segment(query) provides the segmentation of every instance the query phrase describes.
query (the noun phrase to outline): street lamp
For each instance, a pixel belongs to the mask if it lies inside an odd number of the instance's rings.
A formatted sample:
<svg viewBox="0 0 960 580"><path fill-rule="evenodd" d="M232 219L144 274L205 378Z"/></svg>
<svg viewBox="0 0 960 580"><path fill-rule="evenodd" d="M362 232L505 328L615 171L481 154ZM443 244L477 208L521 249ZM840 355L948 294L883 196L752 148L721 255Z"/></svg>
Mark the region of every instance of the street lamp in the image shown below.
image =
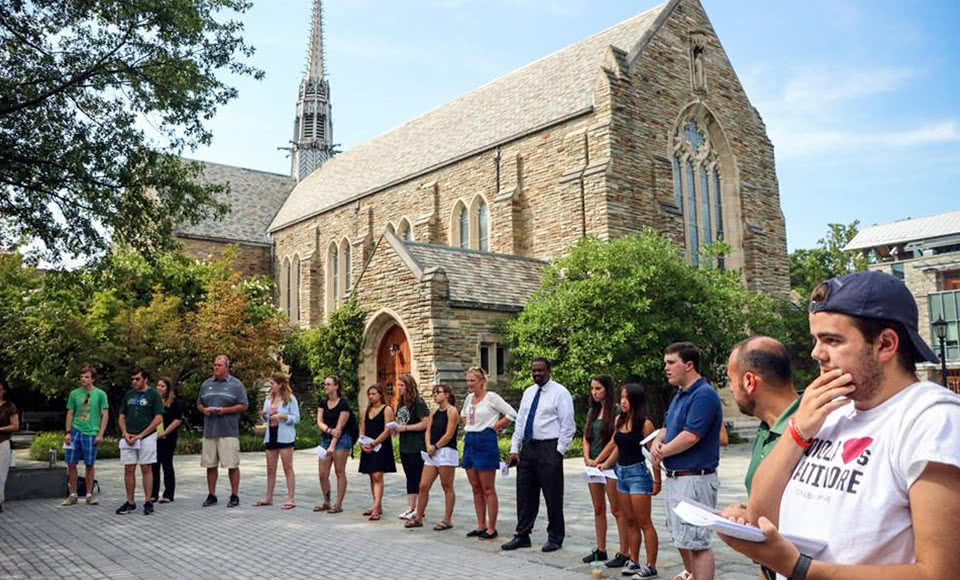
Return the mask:
<svg viewBox="0 0 960 580"><path fill-rule="evenodd" d="M940 356L942 368L942 383L946 388L947 384L947 372L945 346L945 341L948 325L941 315L936 321L931 324L939 340L940 352Z"/></svg>

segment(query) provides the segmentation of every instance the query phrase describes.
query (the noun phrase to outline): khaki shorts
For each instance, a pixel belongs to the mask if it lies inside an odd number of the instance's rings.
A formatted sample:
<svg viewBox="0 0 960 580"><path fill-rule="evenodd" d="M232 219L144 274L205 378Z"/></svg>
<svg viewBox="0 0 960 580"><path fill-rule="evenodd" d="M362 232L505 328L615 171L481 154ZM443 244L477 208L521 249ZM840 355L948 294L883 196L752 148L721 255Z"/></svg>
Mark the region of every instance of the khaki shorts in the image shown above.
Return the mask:
<svg viewBox="0 0 960 580"><path fill-rule="evenodd" d="M238 437L221 437L217 438L203 438L201 457L201 466L207 468L215 468L219 466L229 469L234 469L239 467L240 461L240 446Z"/></svg>
<svg viewBox="0 0 960 580"><path fill-rule="evenodd" d="M717 497L720 484L717 473L699 476L693 475L674 478L665 477L664 482L665 502L667 524L671 532L674 546L678 548L697 551L709 549L711 542L711 528L693 526L685 522L677 516L673 509L680 500L691 499L707 506L715 508L717 504Z"/></svg>

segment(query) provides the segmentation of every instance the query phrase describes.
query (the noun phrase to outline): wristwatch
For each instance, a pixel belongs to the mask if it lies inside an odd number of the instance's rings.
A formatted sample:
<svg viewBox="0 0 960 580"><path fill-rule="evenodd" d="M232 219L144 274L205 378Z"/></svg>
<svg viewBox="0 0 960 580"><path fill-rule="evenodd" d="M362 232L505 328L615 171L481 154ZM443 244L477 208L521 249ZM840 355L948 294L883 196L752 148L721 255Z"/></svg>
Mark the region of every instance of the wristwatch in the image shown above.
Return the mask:
<svg viewBox="0 0 960 580"><path fill-rule="evenodd" d="M789 580L805 580L810 566L812 562L812 558L809 555L801 554L793 569L789 577Z"/></svg>

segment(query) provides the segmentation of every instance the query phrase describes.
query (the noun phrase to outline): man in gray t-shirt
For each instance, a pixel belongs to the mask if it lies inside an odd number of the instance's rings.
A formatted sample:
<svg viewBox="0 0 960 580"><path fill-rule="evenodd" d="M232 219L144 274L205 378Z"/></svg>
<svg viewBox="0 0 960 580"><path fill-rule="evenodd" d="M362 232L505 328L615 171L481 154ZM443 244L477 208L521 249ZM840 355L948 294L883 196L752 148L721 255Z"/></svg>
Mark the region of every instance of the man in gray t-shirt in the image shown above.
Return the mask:
<svg viewBox="0 0 960 580"><path fill-rule="evenodd" d="M208 495L203 503L204 507L217 503L216 486L218 475L218 465L227 468L231 487L231 496L227 507L236 507L239 503L238 492L240 476L239 469L240 456L239 437L239 425L240 415L248 408L248 399L244 385L229 373L230 359L225 355L218 355L214 361L213 376L201 385L196 407L204 416L204 427L201 465L207 469Z"/></svg>

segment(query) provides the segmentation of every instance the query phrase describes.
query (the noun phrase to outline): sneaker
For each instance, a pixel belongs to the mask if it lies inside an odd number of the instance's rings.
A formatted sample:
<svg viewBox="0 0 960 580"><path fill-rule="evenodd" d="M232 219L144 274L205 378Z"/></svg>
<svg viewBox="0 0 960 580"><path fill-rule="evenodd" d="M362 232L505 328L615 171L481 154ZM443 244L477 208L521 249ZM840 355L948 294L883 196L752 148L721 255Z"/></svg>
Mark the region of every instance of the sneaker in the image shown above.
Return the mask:
<svg viewBox="0 0 960 580"><path fill-rule="evenodd" d="M624 566L622 570L622 575L627 576L631 576L635 574L640 570L641 566L637 563L629 559Z"/></svg>
<svg viewBox="0 0 960 580"><path fill-rule="evenodd" d="M152 502L145 502L143 508L143 515L151 515L154 511L154 507Z"/></svg>
<svg viewBox="0 0 960 580"><path fill-rule="evenodd" d="M658 575L657 569L653 566L646 565L648 566L643 566L633 575L632 580L644 579L651 578L656 578Z"/></svg>
<svg viewBox="0 0 960 580"><path fill-rule="evenodd" d="M87 495L85 501L87 505L98 505L98 501L96 497L92 495Z"/></svg>
<svg viewBox="0 0 960 580"><path fill-rule="evenodd" d="M630 560L627 556L621 553L617 552L614 558L606 562L606 566L612 568L621 568Z"/></svg>
<svg viewBox="0 0 960 580"><path fill-rule="evenodd" d="M608 558L606 551L604 551L597 549L587 556L583 557L582 562L587 563L602 561L606 561Z"/></svg>
<svg viewBox="0 0 960 580"><path fill-rule="evenodd" d="M71 495L66 498L63 501L60 505L63 506L67 506L74 505L78 503L78 497L75 495Z"/></svg>
<svg viewBox="0 0 960 580"><path fill-rule="evenodd" d="M136 504L125 502L121 507L117 509L115 513L119 515L135 512L137 507Z"/></svg>
<svg viewBox="0 0 960 580"><path fill-rule="evenodd" d="M231 495L227 505L228 508L231 508L239 506L239 497L236 495Z"/></svg>
<svg viewBox="0 0 960 580"><path fill-rule="evenodd" d="M218 501L216 495L210 494L208 494L208 495L202 504L202 507L206 507L217 504Z"/></svg>

